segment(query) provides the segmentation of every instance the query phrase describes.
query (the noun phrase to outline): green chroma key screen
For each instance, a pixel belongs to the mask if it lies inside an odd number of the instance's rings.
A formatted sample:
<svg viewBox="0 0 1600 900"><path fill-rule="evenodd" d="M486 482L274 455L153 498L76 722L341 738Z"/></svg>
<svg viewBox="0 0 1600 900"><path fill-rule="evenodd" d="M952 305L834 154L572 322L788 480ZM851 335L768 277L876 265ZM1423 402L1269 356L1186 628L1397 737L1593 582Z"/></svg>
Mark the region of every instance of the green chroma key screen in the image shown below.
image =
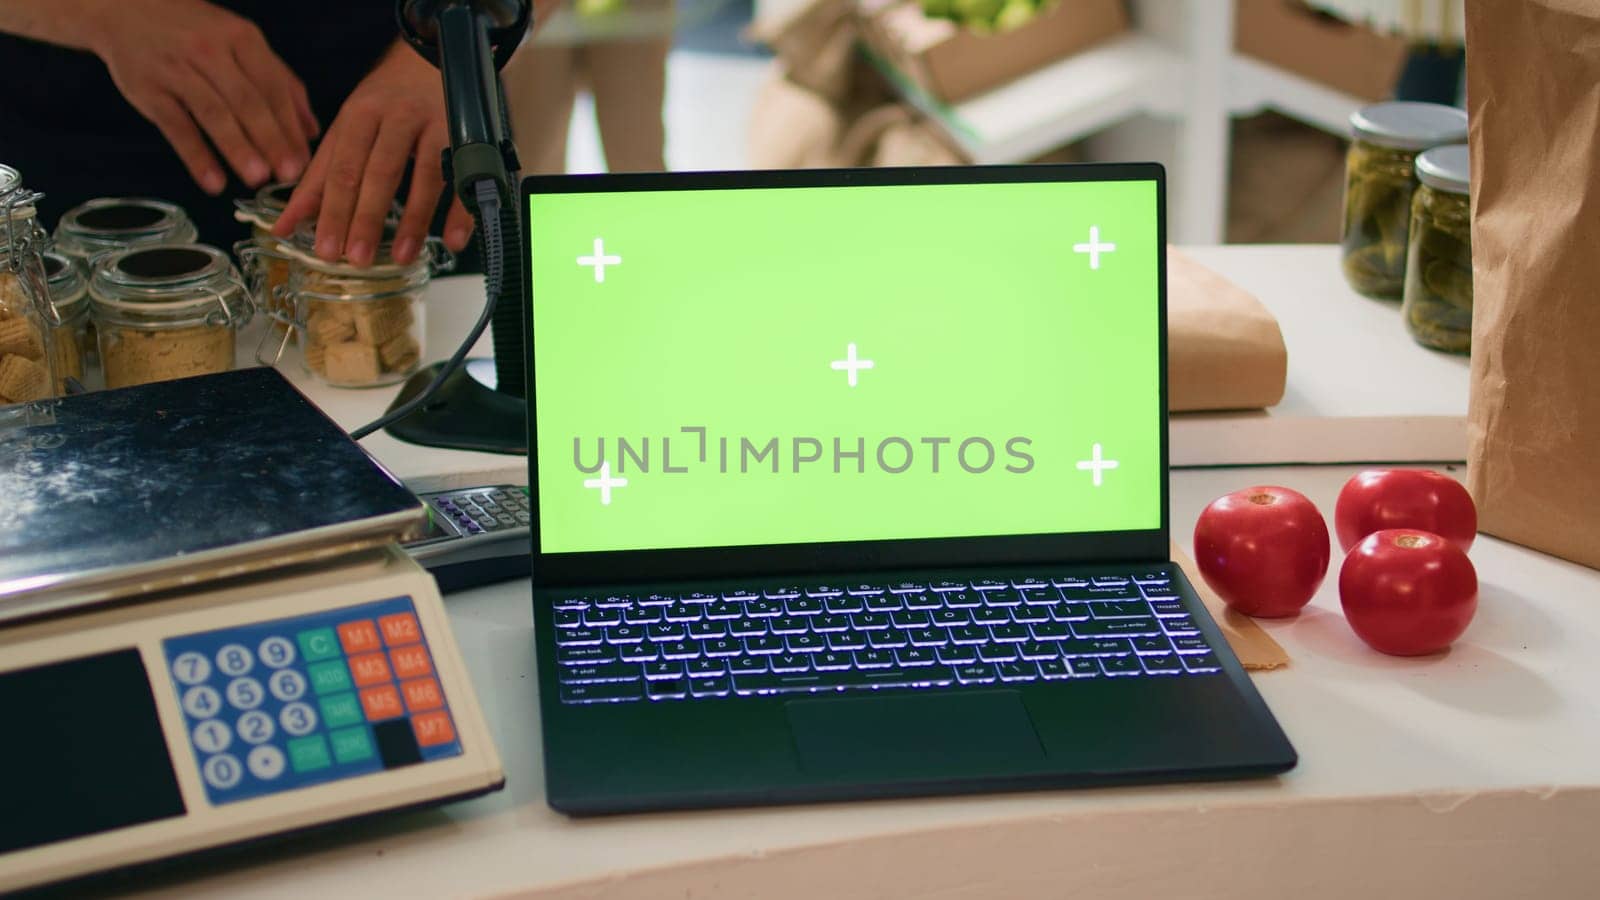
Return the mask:
<svg viewBox="0 0 1600 900"><path fill-rule="evenodd" d="M1157 529L1161 519L1157 186L1154 180L597 192L535 195L529 198L539 517L542 551L550 553Z"/></svg>

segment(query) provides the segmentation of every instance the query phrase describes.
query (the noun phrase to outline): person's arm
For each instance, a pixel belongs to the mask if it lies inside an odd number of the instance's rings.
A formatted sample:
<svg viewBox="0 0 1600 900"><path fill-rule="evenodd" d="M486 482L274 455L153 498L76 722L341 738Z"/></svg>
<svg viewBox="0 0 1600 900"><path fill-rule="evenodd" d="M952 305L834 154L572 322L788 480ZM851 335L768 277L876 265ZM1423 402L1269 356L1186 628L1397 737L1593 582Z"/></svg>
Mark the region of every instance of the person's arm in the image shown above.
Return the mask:
<svg viewBox="0 0 1600 900"><path fill-rule="evenodd" d="M274 176L286 181L298 178L310 158L309 141L319 131L303 84L271 49L259 29L248 20L203 0L8 0L0 5L0 31L93 53L105 63L116 86L132 106L159 129L199 185L214 196L225 188L226 176L207 138L244 182L257 187Z"/></svg>
<svg viewBox="0 0 1600 900"><path fill-rule="evenodd" d="M444 186L440 162L442 152L449 144L443 86L439 71L398 39L342 106L273 230L280 237L290 236L298 223L316 214L316 255L328 260L346 259L357 266L372 263L384 221L408 163L414 161L408 194L393 245L393 257L400 262L411 262L420 252ZM454 251L463 249L472 235L473 222L458 198L452 202L444 232L445 245Z"/></svg>

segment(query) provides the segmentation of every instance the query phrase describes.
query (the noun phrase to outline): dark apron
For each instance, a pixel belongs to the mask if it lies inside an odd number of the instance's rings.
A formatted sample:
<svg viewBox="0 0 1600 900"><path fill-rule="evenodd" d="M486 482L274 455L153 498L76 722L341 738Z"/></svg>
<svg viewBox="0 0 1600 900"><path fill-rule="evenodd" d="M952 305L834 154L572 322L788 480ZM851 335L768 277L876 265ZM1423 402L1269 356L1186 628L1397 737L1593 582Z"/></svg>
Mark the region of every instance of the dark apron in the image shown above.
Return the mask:
<svg viewBox="0 0 1600 900"><path fill-rule="evenodd" d="M26 185L47 195L40 208L42 222L51 229L64 211L90 198L105 196L149 196L170 200L185 208L196 221L202 242L227 247L247 230L232 218L232 200L254 192L232 176L221 197L210 198L197 186L158 129L132 108L117 90L101 60L90 54L0 34L0 162L20 170ZM305 84L320 124L326 129L348 95L396 38L393 0L222 0L219 4L253 20L266 36L268 43Z"/></svg>

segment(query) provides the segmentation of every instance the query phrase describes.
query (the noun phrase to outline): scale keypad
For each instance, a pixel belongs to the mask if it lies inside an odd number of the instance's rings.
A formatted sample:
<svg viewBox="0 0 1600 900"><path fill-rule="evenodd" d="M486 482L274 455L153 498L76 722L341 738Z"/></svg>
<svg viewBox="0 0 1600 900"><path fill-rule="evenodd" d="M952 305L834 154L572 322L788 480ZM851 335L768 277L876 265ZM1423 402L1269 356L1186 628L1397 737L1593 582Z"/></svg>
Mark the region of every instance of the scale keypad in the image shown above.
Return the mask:
<svg viewBox="0 0 1600 900"><path fill-rule="evenodd" d="M221 804L462 754L462 748L411 598L399 597L337 610L167 639L162 645L209 801Z"/></svg>

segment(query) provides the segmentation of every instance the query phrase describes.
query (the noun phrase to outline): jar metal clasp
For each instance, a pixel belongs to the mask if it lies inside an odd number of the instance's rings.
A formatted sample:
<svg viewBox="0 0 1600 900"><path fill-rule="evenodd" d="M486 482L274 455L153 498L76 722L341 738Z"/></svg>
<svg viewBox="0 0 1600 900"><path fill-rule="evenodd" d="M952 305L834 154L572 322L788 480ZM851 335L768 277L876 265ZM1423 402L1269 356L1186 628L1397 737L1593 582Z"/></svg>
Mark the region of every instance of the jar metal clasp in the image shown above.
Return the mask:
<svg viewBox="0 0 1600 900"><path fill-rule="evenodd" d="M455 254L448 249L439 237L429 236L426 240L426 245L429 252L428 267L429 275L432 276L450 272L455 268L457 260Z"/></svg>
<svg viewBox="0 0 1600 900"><path fill-rule="evenodd" d="M248 285L248 294L253 297L259 296L266 274L260 260L262 255L261 249L249 238L236 242L233 246L233 250L240 263L240 267Z"/></svg>
<svg viewBox="0 0 1600 900"><path fill-rule="evenodd" d="M34 217L23 228L19 237L16 214L19 207L32 207L45 197L42 193L19 189L6 193L3 213L6 223L6 260L11 270L21 278L36 309L50 328L60 327L65 321L49 292L48 280L39 251L48 246L48 236Z"/></svg>
<svg viewBox="0 0 1600 900"><path fill-rule="evenodd" d="M236 311L227 299L225 291L213 287L208 291L219 308L207 314L206 321L208 325L217 326L239 327L247 323L252 316L252 310L248 303L244 309ZM230 274L226 282L244 296L249 297L248 287L241 281Z"/></svg>
<svg viewBox="0 0 1600 900"><path fill-rule="evenodd" d="M284 326L276 351L272 353L270 359L265 355L268 345L268 341L275 329L269 328L264 331L255 350L255 358L258 364L266 366L276 366L285 353L299 323L296 317L285 311L288 306L287 286L279 285L272 288L272 302L266 314L270 320Z"/></svg>

